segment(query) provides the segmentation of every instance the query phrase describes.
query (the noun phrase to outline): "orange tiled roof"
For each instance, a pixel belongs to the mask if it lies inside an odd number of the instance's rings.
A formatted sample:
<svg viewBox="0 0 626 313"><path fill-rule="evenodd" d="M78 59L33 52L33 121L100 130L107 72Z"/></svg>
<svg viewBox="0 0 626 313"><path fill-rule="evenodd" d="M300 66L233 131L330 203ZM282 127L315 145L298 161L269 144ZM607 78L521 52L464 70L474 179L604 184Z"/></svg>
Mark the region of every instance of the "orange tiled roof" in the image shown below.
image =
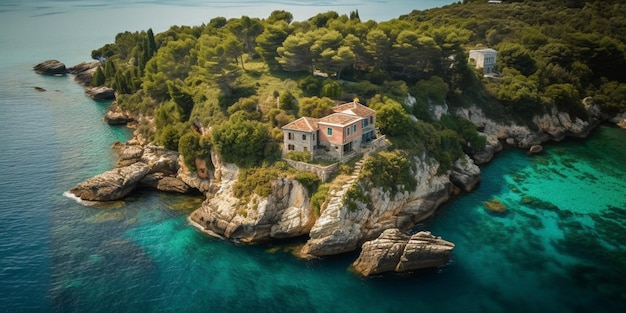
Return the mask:
<svg viewBox="0 0 626 313"><path fill-rule="evenodd" d="M334 112L338 113L342 113L359 116L360 117L368 117L376 114L374 110L363 105L357 102L344 103L346 104L339 105L333 108Z"/></svg>
<svg viewBox="0 0 626 313"><path fill-rule="evenodd" d="M343 113L334 113L332 114L327 116L320 119L319 119L318 123L330 124L342 126L345 126L360 120L361 118L357 116L352 115Z"/></svg>
<svg viewBox="0 0 626 313"><path fill-rule="evenodd" d="M302 117L282 127L282 129L287 129L299 131L304 131L309 132L316 131L318 128L318 123L319 119L315 118L307 117Z"/></svg>

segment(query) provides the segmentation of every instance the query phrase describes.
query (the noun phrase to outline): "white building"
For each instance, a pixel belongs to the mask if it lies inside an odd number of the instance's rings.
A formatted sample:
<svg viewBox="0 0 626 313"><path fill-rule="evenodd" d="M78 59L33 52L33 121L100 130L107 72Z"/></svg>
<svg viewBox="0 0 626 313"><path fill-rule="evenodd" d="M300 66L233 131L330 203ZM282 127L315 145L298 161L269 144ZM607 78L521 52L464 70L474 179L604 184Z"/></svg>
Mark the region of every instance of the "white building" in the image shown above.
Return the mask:
<svg viewBox="0 0 626 313"><path fill-rule="evenodd" d="M470 50L469 55L469 63L474 64L476 68L482 68L484 74L490 74L496 72L496 63L497 51L488 47L487 49L475 50Z"/></svg>

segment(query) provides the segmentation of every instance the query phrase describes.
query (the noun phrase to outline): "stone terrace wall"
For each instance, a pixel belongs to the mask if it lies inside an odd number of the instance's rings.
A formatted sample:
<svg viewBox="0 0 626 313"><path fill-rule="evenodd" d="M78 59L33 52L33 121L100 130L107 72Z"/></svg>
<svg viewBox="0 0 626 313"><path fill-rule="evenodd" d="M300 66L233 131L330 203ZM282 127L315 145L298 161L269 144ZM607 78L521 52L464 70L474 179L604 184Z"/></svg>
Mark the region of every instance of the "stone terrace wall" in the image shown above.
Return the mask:
<svg viewBox="0 0 626 313"><path fill-rule="evenodd" d="M338 163L333 164L328 166L321 166L308 163L291 160L287 159L283 159L288 165L298 170L311 172L317 175L323 182L327 182L328 179L336 172L338 167Z"/></svg>

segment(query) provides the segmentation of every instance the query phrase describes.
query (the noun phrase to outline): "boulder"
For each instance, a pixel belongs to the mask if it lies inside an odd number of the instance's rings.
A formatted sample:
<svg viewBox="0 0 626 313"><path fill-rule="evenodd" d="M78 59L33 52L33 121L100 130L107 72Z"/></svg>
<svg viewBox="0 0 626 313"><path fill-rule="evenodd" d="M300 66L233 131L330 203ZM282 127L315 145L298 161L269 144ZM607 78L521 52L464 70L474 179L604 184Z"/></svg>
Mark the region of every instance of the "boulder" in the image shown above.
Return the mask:
<svg viewBox="0 0 626 313"><path fill-rule="evenodd" d="M144 148L142 146L138 145L125 144L118 147L118 159L115 167L124 167L140 161L142 156L144 152Z"/></svg>
<svg viewBox="0 0 626 313"><path fill-rule="evenodd" d="M70 189L69 192L83 200L94 201L109 201L118 200L126 196L136 187L139 182L149 171L149 166L144 163L138 162L128 166L114 169L92 177Z"/></svg>
<svg viewBox="0 0 626 313"><path fill-rule="evenodd" d="M542 152L543 150L543 146L541 145L534 145L530 147L529 152L531 154L537 154Z"/></svg>
<svg viewBox="0 0 626 313"><path fill-rule="evenodd" d="M464 157L460 158L454 163L450 176L450 180L457 186L463 190L467 192L471 191L478 184L481 179L481 172L479 167L475 165L472 159L465 154Z"/></svg>
<svg viewBox="0 0 626 313"><path fill-rule="evenodd" d="M115 91L111 88L104 86L98 86L100 87L95 87L89 88L86 90L86 94L91 98L95 100L110 100L115 99Z"/></svg>
<svg viewBox="0 0 626 313"><path fill-rule="evenodd" d="M64 63L57 60L47 60L34 66L33 68L37 74L48 75L64 75L68 73L68 71Z"/></svg>
<svg viewBox="0 0 626 313"><path fill-rule="evenodd" d="M472 155L472 159L473 159L475 164L480 165L485 164L491 161L493 157L495 152L495 148L493 146L489 145L485 145L485 146L482 151L477 152Z"/></svg>
<svg viewBox="0 0 626 313"><path fill-rule="evenodd" d="M75 76L74 80L80 84L84 86L90 86L93 79L94 74L100 64L97 60L92 62L82 62L74 66L69 68L69 73L74 74Z"/></svg>
<svg viewBox="0 0 626 313"><path fill-rule="evenodd" d="M434 236L429 232L420 232L414 235L410 236L403 234L399 229L393 228L384 231L377 239L366 242L362 245L362 250L358 258L352 265L355 271L364 276L368 276L390 272L405 272L441 266L446 264L449 260L454 244Z"/></svg>
<svg viewBox="0 0 626 313"><path fill-rule="evenodd" d="M104 117L105 122L110 125L124 125L135 120L130 112L122 109L118 106L116 102L113 102L109 107L108 111Z"/></svg>
<svg viewBox="0 0 626 313"><path fill-rule="evenodd" d="M614 123L618 126L618 127L626 129L626 112L622 112L624 113L619 114L609 120Z"/></svg>
<svg viewBox="0 0 626 313"><path fill-rule="evenodd" d="M140 184L143 186L154 188L160 191L185 194L191 191L190 186L185 183L181 180L175 177L167 176L159 171L158 173L154 173L148 174L141 179Z"/></svg>
<svg viewBox="0 0 626 313"><path fill-rule="evenodd" d="M161 172L167 175L174 176L179 170L179 155L177 151L169 150L165 148L160 146L151 145L147 145L143 147L143 153L141 157L141 162L148 164L150 168L150 173Z"/></svg>

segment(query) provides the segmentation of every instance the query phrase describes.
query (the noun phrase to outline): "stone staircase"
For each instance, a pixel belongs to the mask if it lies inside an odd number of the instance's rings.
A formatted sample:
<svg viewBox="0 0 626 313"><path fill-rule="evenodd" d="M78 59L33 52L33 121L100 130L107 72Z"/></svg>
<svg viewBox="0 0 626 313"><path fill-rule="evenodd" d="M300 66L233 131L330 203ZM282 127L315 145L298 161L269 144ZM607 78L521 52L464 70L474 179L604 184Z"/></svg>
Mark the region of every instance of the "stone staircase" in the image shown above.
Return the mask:
<svg viewBox="0 0 626 313"><path fill-rule="evenodd" d="M352 184L355 182L359 175L365 158L363 158L355 163L354 169L351 175L349 180L338 190L330 190L331 198L326 208L326 210L330 209L335 210L339 210L343 205L343 197Z"/></svg>

